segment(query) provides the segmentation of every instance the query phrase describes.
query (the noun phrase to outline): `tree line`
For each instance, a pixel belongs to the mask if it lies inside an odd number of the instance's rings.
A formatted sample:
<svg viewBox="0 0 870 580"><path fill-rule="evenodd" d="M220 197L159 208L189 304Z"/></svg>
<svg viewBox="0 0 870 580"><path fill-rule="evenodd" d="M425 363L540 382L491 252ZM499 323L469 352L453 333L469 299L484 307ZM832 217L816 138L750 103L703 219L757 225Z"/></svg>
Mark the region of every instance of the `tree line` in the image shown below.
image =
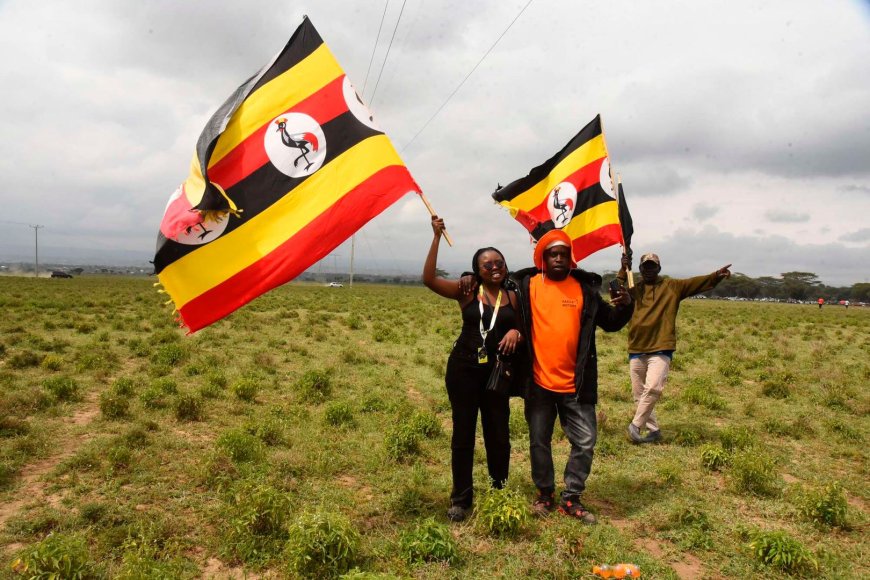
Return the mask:
<svg viewBox="0 0 870 580"><path fill-rule="evenodd" d="M826 302L836 302L840 300L848 300L852 302L870 302L870 283L856 283L851 286L839 287L824 285L815 273L795 271L780 274L780 277L766 276L754 278L741 273L734 274L705 295L717 297L733 297L751 299L763 299L813 301L823 297ZM614 277L616 272L606 272L605 282ZM635 279L639 279L639 274L635 273Z"/></svg>

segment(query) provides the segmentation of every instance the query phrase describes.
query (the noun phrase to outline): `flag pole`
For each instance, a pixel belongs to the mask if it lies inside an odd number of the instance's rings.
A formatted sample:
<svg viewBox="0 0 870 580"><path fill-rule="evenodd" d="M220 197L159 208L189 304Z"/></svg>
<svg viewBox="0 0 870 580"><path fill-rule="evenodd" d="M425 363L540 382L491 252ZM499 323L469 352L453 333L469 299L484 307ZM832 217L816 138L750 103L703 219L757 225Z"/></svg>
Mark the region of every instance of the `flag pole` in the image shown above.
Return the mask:
<svg viewBox="0 0 870 580"><path fill-rule="evenodd" d="M423 202L432 217L437 215L423 192L421 190L418 194L420 198ZM452 248L453 245L452 240L446 230L447 229L442 229L442 234L447 242Z"/></svg>
<svg viewBox="0 0 870 580"><path fill-rule="evenodd" d="M601 136L604 147L607 152L607 155L609 167L609 175L611 183L611 189L618 203L619 192L617 183L614 177L614 166L612 156L609 148L607 147L603 119L599 114L599 120L601 127ZM629 269L627 278L629 289L634 287L632 272ZM626 249L623 244L623 250L625 253Z"/></svg>
<svg viewBox="0 0 870 580"><path fill-rule="evenodd" d="M627 271L627 280L628 288L634 288L633 270L630 267ZM617 182L618 186L617 193L618 197L621 190L621 175L617 173ZM631 249L623 245L623 251L631 260L632 254ZM620 203L618 198L618 203ZM622 241L625 242L625 240Z"/></svg>

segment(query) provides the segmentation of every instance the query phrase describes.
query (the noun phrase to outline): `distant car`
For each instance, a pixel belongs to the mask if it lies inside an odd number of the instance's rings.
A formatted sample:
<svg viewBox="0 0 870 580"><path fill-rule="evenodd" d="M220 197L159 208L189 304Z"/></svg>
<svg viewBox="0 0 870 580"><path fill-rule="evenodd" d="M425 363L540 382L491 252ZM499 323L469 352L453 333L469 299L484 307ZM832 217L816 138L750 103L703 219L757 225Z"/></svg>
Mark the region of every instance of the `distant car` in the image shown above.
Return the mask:
<svg viewBox="0 0 870 580"><path fill-rule="evenodd" d="M327 287L336 288L342 288L343 286L343 284L341 283L335 282L331 282L327 284Z"/></svg>
<svg viewBox="0 0 870 580"><path fill-rule="evenodd" d="M52 271L50 277L53 278L72 278L74 277L70 274L65 272L59 271Z"/></svg>

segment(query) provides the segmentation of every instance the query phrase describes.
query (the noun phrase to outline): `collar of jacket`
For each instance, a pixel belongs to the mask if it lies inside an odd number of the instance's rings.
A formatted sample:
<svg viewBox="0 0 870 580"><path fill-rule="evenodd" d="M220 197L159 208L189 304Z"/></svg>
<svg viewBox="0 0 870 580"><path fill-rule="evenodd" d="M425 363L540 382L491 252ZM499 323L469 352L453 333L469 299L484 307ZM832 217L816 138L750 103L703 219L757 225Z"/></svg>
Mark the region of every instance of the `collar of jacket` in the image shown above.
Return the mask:
<svg viewBox="0 0 870 580"><path fill-rule="evenodd" d="M602 284L602 277L595 273L586 271L578 268L569 271L569 275L581 283L585 283L595 288L600 288ZM531 278L542 271L534 267L531 267L513 272L509 275L518 282L527 277Z"/></svg>

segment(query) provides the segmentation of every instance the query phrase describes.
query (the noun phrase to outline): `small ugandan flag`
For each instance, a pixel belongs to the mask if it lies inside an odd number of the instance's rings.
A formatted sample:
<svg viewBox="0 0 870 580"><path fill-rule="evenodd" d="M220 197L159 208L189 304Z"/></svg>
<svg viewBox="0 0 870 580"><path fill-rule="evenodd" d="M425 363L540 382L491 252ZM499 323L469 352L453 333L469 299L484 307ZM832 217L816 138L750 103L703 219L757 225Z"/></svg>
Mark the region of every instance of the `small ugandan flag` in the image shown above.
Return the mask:
<svg viewBox="0 0 870 580"><path fill-rule="evenodd" d="M528 175L496 190L492 195L497 202L509 210L512 216L537 240L545 233L553 229L563 229L572 240L574 258L578 261L603 248L623 243L617 200L613 192L608 159L600 118L596 118L587 125L559 152L543 164L531 170Z"/></svg>
<svg viewBox="0 0 870 580"><path fill-rule="evenodd" d="M157 276L178 310L181 322L193 332L218 320L262 294L296 277L409 191L421 191L390 142L307 17L276 58L237 89L209 120L198 141L188 178L170 198L161 223L154 262Z"/></svg>

